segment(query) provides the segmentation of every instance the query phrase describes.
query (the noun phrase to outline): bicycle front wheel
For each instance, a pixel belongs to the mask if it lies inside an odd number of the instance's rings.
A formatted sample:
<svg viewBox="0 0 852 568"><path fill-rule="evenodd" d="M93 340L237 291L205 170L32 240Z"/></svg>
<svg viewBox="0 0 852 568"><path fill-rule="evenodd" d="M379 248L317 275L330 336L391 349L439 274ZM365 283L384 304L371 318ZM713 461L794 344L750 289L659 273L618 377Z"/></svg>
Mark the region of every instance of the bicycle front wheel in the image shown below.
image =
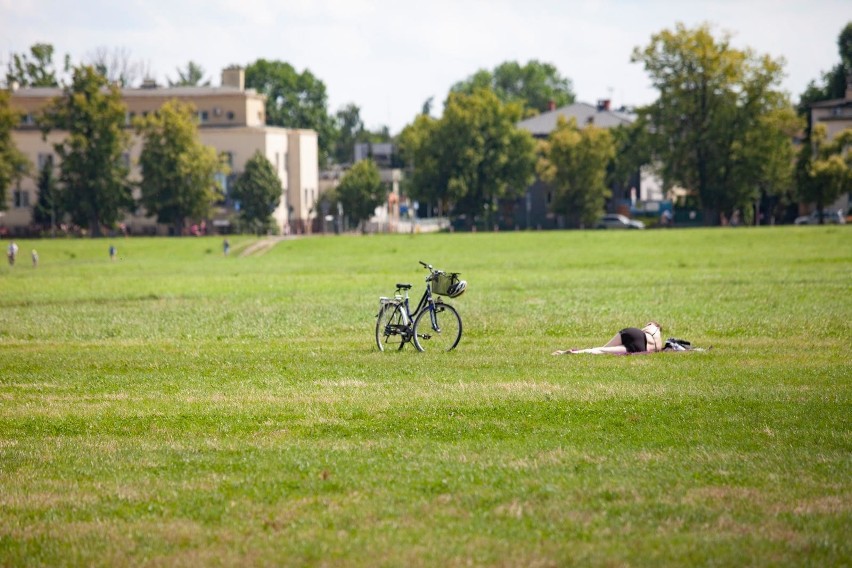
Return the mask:
<svg viewBox="0 0 852 568"><path fill-rule="evenodd" d="M428 307L420 312L414 321L414 342L417 349L421 351L449 351L455 348L460 340L462 332L462 321L457 311L452 306L438 302L434 304L434 326L431 311Z"/></svg>
<svg viewBox="0 0 852 568"><path fill-rule="evenodd" d="M410 338L409 326L404 323L402 310L405 308L401 305L389 303L382 306L379 312L376 324L376 342L380 351L391 350L400 350Z"/></svg>

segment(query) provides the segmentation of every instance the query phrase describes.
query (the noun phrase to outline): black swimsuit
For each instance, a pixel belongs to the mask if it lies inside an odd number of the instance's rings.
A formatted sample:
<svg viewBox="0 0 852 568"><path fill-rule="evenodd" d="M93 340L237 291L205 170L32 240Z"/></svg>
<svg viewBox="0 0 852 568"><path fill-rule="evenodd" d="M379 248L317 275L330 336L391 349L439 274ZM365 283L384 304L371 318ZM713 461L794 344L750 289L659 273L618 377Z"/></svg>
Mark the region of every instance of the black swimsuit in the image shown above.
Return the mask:
<svg viewBox="0 0 852 568"><path fill-rule="evenodd" d="M622 343L626 348L629 353L643 352L647 350L647 338L645 332L639 328L629 327L619 331Z"/></svg>

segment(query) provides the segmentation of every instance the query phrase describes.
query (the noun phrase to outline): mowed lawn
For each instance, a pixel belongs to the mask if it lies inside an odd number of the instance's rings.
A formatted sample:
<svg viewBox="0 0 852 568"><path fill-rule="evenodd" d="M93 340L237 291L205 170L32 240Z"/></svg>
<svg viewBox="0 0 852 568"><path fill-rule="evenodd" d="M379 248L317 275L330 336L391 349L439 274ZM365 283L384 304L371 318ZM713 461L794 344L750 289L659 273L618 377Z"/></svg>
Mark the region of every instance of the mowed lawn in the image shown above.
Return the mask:
<svg viewBox="0 0 852 568"><path fill-rule="evenodd" d="M272 566L849 566L852 554L852 227L794 227L317 237L287 240L252 255L240 256L255 240L233 237L231 256L223 257L220 238L21 241L19 264L0 266L0 565L173 566L261 565ZM379 296L392 294L395 282L411 282L419 296L426 273L417 260L464 273L469 291L453 302L464 319L460 346L451 353L377 352L373 337ZM553 349L599 345L622 327L652 320L662 323L665 337L682 337L709 351L628 356L550 356ZM38 248L41 266L31 267L30 249ZM119 248L115 263L106 252L112 242Z"/></svg>

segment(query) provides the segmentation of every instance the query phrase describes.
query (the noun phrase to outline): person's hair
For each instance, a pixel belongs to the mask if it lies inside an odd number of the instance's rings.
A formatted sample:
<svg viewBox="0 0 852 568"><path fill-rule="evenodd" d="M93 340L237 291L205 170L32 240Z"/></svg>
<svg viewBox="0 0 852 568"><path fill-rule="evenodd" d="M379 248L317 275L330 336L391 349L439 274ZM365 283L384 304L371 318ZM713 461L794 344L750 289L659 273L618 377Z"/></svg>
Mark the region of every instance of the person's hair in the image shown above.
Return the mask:
<svg viewBox="0 0 852 568"><path fill-rule="evenodd" d="M645 327L647 327L650 325L654 325L658 328L661 333L663 329L661 325L657 322L652 320L647 323Z"/></svg>

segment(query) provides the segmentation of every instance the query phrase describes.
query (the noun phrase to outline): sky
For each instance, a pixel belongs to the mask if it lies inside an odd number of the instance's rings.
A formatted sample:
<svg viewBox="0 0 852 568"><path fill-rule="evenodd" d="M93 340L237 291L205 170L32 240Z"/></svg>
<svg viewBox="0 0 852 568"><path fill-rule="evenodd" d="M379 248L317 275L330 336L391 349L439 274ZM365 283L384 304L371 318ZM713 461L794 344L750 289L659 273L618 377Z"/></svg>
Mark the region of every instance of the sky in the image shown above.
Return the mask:
<svg viewBox="0 0 852 568"><path fill-rule="evenodd" d="M98 50L125 54L131 61L140 63L161 85L175 79L191 60L201 66L213 85L220 85L221 69L233 64L247 65L261 58L289 62L298 72L308 70L326 85L330 114L351 103L357 105L366 127L374 130L386 125L394 135L412 121L431 97L433 114L438 117L450 87L481 69L491 70L507 60L525 64L532 60L553 64L561 76L570 80L578 101L594 104L599 99L610 99L615 107L648 104L657 97L641 64L630 62L632 49L649 45L652 35L681 23L691 28L708 22L716 34L732 33L732 45L785 60L785 78L781 86L796 101L807 85L839 62L837 39L846 22L852 21L852 0L490 0L437 0L418 2L379 0L0 0L0 64L4 75L11 53L27 53L34 43L51 43L55 49L54 60L60 67L66 53L75 64L90 59Z"/></svg>

